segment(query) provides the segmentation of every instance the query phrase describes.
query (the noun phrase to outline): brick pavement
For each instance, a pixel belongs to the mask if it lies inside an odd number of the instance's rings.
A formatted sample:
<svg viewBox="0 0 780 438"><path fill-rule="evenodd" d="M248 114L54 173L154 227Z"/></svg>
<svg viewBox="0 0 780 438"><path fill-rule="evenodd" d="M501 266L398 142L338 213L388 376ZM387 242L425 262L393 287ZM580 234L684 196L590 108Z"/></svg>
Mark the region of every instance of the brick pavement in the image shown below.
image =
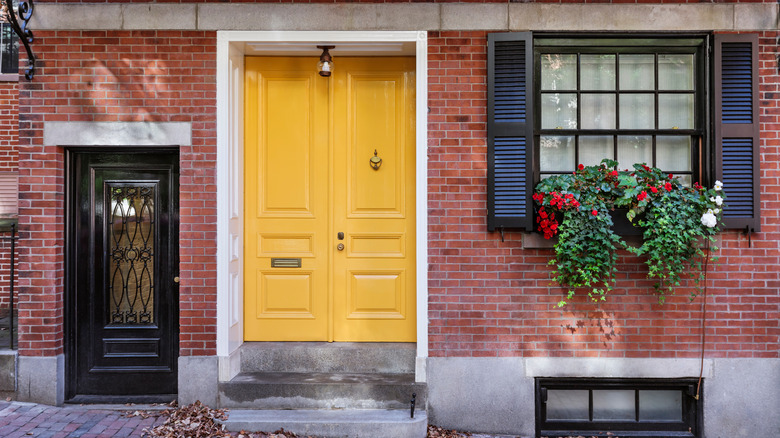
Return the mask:
<svg viewBox="0 0 780 438"><path fill-rule="evenodd" d="M140 409L146 410L140 406L122 406L117 409L109 409L83 405L55 407L30 403L1 401L0 406L0 438L25 438L29 437L48 438L79 438L142 437L144 429L164 422L165 417L158 417L126 416L128 412Z"/></svg>
<svg viewBox="0 0 780 438"><path fill-rule="evenodd" d="M116 437L121 438L145 436L143 430L165 422L166 416L151 416L147 418L140 416L128 416L128 413L136 411L159 411L164 409L158 406L142 405L68 405L60 407L13 401L0 401L0 438L25 438L29 437L48 438L103 438ZM473 434L471 438L515 438L515 436L503 435Z"/></svg>

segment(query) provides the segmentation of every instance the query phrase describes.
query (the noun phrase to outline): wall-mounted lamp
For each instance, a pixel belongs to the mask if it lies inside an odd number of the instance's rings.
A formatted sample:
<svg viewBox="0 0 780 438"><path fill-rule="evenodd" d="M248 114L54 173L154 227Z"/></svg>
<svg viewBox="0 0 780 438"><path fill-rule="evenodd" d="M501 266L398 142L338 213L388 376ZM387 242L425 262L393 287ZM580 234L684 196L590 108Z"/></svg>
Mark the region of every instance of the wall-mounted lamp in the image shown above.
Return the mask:
<svg viewBox="0 0 780 438"><path fill-rule="evenodd" d="M318 46L316 47L323 50L322 54L320 55L320 59L318 63L318 70L320 75L324 77L330 77L333 69L333 61L331 56L329 53L329 49L335 48L335 46Z"/></svg>

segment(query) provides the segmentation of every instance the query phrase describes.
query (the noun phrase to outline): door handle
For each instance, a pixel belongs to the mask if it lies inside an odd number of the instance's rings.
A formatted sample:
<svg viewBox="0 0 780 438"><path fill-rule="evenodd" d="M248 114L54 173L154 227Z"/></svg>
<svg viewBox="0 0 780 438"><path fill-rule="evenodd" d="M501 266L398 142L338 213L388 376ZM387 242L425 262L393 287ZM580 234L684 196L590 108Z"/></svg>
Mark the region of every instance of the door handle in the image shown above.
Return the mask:
<svg viewBox="0 0 780 438"><path fill-rule="evenodd" d="M345 247L343 243L339 243L337 246L337 248L339 251L343 251Z"/></svg>
<svg viewBox="0 0 780 438"><path fill-rule="evenodd" d="M173 279L174 283L178 283L180 282L180 278L179 276L175 276Z"/></svg>

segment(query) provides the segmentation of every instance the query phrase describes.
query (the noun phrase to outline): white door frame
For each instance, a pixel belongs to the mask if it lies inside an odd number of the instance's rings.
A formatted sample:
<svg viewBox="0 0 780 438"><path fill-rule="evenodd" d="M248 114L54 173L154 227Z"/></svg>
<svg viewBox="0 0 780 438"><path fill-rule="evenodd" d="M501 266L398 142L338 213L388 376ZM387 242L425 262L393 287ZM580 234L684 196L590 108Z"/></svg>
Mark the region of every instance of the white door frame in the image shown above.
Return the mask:
<svg viewBox="0 0 780 438"><path fill-rule="evenodd" d="M295 43L328 44L351 43L414 43L416 60L416 196L417 355L416 368L417 381L425 381L426 371L425 366L428 353L428 335L427 164L427 83L427 31L388 31L384 32L344 31L218 31L217 36L217 355L219 359L219 381L229 380L239 372L238 347L243 343L243 219L243 86L244 58L248 43L278 44L283 55L285 44Z"/></svg>

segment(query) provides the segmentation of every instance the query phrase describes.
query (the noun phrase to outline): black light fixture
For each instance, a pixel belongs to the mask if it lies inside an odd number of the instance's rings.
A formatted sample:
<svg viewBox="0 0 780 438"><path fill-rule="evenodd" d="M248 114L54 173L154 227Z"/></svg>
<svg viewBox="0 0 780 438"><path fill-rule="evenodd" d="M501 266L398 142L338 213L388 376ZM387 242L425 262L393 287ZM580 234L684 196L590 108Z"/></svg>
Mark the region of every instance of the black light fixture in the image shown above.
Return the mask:
<svg viewBox="0 0 780 438"><path fill-rule="evenodd" d="M329 53L329 49L335 48L335 46L330 46L320 45L316 47L323 50L318 63L318 71L321 76L326 77L330 76L333 69L333 61L331 56Z"/></svg>

